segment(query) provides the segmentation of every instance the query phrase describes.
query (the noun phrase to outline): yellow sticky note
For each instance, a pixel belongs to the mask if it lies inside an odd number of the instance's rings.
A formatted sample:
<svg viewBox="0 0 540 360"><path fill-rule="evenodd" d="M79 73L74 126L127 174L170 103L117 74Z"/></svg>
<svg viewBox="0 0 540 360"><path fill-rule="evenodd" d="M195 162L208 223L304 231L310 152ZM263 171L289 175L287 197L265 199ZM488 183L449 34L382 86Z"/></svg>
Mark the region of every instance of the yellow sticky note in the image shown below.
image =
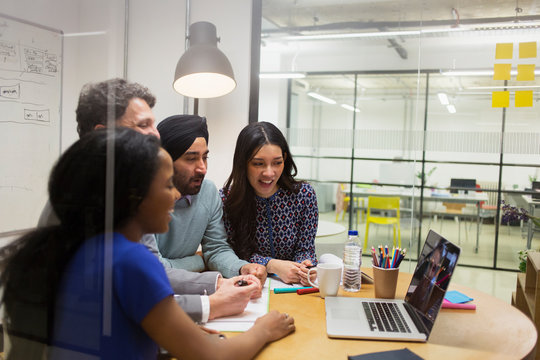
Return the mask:
<svg viewBox="0 0 540 360"><path fill-rule="evenodd" d="M520 42L519 45L519 58L536 58L537 56L537 43L535 42Z"/></svg>
<svg viewBox="0 0 540 360"><path fill-rule="evenodd" d="M517 67L517 76L516 80L519 81L534 81L535 79L535 65L533 64L518 64Z"/></svg>
<svg viewBox="0 0 540 360"><path fill-rule="evenodd" d="M493 80L510 80L511 78L511 64L494 64L494 71Z"/></svg>
<svg viewBox="0 0 540 360"><path fill-rule="evenodd" d="M495 58L498 59L512 59L513 55L513 43L497 43L496 46L496 53Z"/></svg>
<svg viewBox="0 0 540 360"><path fill-rule="evenodd" d="M509 92L507 91L493 91L492 94L492 107L508 107L509 105Z"/></svg>
<svg viewBox="0 0 540 360"><path fill-rule="evenodd" d="M515 94L515 107L532 107L533 103L533 93L532 89L527 91L516 91Z"/></svg>

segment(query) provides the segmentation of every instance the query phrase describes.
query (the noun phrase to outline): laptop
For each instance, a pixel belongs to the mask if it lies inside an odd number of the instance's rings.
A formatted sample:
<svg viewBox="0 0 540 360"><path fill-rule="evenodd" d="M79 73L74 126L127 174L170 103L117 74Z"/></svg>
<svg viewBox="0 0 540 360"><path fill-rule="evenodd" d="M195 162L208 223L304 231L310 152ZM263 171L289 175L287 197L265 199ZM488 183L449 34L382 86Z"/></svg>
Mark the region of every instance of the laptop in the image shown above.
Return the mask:
<svg viewBox="0 0 540 360"><path fill-rule="evenodd" d="M540 181L533 181L532 184L532 189L533 193L532 196L532 200L536 202L540 201Z"/></svg>
<svg viewBox="0 0 540 360"><path fill-rule="evenodd" d="M441 306L460 253L460 248L430 229L420 255L419 260L404 300L392 299L377 299L346 297L326 297L325 301L327 333L328 337L337 338L370 339L423 342L427 341Z"/></svg>
<svg viewBox="0 0 540 360"><path fill-rule="evenodd" d="M463 179L451 178L450 185L450 189L451 187L450 193L458 193L458 189L455 188L462 188L459 190L463 190L463 188L469 188L472 190L476 190L476 179ZM465 189L464 192L466 195L469 191Z"/></svg>

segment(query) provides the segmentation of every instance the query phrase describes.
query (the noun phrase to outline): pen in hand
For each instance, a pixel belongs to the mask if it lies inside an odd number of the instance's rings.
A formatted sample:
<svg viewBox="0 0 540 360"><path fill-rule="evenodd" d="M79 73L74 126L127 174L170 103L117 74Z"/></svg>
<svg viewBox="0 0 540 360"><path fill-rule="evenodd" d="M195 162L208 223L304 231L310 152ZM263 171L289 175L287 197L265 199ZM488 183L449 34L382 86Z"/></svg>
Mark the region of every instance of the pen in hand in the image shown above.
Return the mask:
<svg viewBox="0 0 540 360"><path fill-rule="evenodd" d="M242 279L240 280L238 280L235 284L235 285L240 286L247 286L248 284L248 282Z"/></svg>

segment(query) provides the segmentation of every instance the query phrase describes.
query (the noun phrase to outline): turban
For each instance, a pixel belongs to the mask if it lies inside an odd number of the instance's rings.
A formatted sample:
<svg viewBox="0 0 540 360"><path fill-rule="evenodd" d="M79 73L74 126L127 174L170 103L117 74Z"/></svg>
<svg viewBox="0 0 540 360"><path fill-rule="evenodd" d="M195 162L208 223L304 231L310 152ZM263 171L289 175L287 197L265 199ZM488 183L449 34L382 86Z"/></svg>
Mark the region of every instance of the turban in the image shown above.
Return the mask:
<svg viewBox="0 0 540 360"><path fill-rule="evenodd" d="M206 122L206 118L195 115L174 115L165 119L158 124L157 129L160 134L162 146L171 156L173 161L174 161L183 155L190 147L194 142L196 138L201 137L205 138L207 145L209 136Z"/></svg>

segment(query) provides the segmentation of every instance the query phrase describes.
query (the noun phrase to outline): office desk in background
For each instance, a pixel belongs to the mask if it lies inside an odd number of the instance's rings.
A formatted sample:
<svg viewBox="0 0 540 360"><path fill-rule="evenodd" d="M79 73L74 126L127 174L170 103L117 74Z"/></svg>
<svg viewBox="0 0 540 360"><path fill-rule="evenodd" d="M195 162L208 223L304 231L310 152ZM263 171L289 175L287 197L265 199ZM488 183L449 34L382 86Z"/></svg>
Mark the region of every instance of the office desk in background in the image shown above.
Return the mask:
<svg viewBox="0 0 540 360"><path fill-rule="evenodd" d="M481 192L474 192L472 191L467 194L451 194L444 192L437 193L426 190L423 197L424 201L461 203L470 204L475 204L476 208L476 224L477 222L475 252L478 252L480 227L481 219L480 215L481 203L489 201L487 193ZM412 200L419 201L420 197L420 189L403 188L399 189L391 188L361 188L353 187L352 196L356 198L364 198L370 196L381 196L392 197L397 196L404 200L407 204L412 204ZM409 207L401 208L400 211L407 211L412 213L413 211L412 205L408 205ZM346 195L350 193L349 186L345 190ZM354 200L351 204L355 204Z"/></svg>
<svg viewBox="0 0 540 360"><path fill-rule="evenodd" d="M286 294L270 294L270 309L288 313L295 318L296 332L276 342L269 344L257 355L256 359L272 360L281 359L347 359L347 355L354 355L407 348L425 359L519 359L531 356L536 344L537 333L533 323L519 310L500 300L484 293L462 286L450 284L450 289L458 290L472 297L477 307L475 311L467 310L441 309L428 342L423 343L338 339L327 338L324 301L316 294L298 295L294 293ZM346 293L341 287L338 296L374 297L373 285L363 284L359 293ZM399 299L404 297L412 274L400 273L396 295ZM371 275L373 270L367 267L364 271ZM227 333L228 337L236 336L234 333Z"/></svg>

